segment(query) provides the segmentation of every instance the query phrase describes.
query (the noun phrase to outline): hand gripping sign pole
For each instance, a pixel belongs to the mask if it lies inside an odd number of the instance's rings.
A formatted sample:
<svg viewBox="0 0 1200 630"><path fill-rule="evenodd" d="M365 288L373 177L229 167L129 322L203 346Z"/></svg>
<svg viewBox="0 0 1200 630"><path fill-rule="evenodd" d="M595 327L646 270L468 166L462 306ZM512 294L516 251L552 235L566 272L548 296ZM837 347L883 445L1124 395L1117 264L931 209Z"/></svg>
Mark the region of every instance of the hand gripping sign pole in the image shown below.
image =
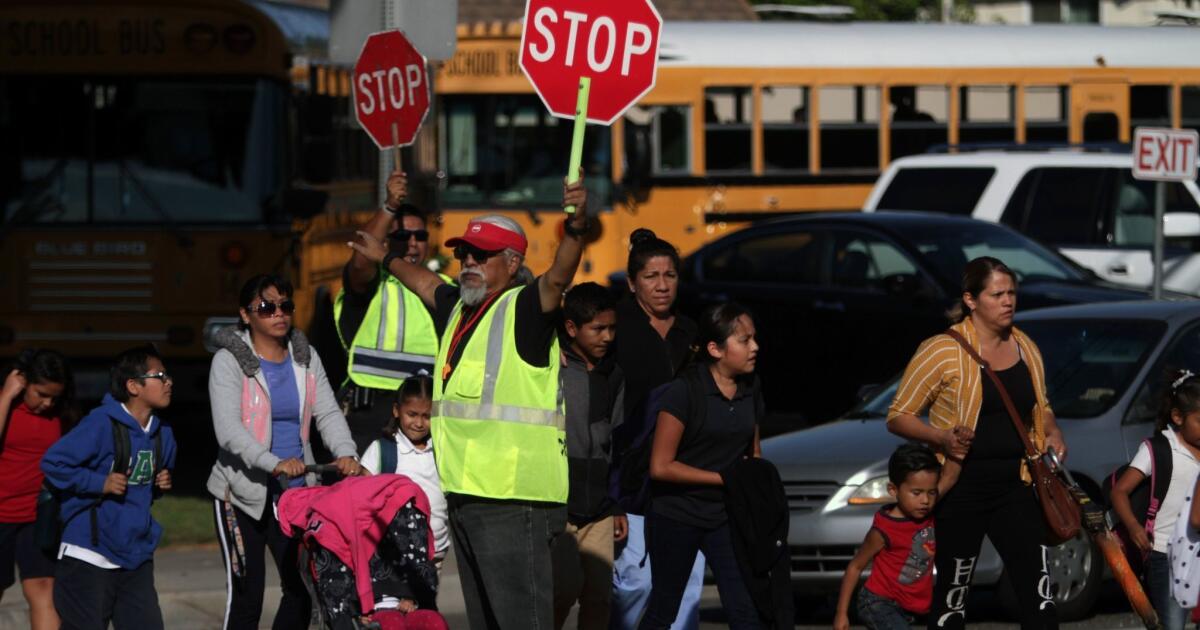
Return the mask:
<svg viewBox="0 0 1200 630"><path fill-rule="evenodd" d="M611 0L601 3L590 0L527 0L519 65L552 115L574 119L567 183L577 182L583 155L584 137L587 123L610 125L627 109L653 88L656 76L658 49L662 20L650 0ZM575 213L575 207L566 207L567 213Z"/></svg>

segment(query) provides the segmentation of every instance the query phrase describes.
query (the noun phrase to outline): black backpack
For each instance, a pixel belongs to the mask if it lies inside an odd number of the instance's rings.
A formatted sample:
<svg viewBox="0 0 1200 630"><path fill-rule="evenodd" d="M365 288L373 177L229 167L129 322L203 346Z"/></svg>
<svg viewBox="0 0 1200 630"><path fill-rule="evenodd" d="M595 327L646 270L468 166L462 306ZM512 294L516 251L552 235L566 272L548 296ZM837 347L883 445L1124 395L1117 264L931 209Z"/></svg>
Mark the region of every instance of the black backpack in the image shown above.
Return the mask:
<svg viewBox="0 0 1200 630"><path fill-rule="evenodd" d="M391 474L395 472L398 461L398 448L394 438L379 439L381 462L380 469L377 474Z"/></svg>
<svg viewBox="0 0 1200 630"><path fill-rule="evenodd" d="M1173 470L1172 451L1168 438L1160 432L1156 433L1142 442L1148 445L1151 456L1151 472L1129 495L1131 510L1140 525L1146 528L1152 542L1155 519L1168 491ZM1144 559L1121 522L1114 517L1115 526L1114 530L1130 565L1140 575L1144 569ZM1118 479L1130 466L1126 465L1120 467L1105 479L1103 485L1103 495L1111 501L1111 493Z"/></svg>
<svg viewBox="0 0 1200 630"><path fill-rule="evenodd" d="M97 498L88 506L66 518L61 517L61 491L50 484L47 479L43 484L37 500L37 520L35 528L35 543L42 552L51 557L56 557L60 546L62 533L67 523L85 511L89 511L92 545L97 546L99 541L96 511L104 498L104 494ZM129 428L115 419L111 421L114 454L112 471L118 471L118 462L123 462L123 471L126 476L130 475L132 465L132 450ZM153 440L154 462L153 479L163 468L161 428L155 434Z"/></svg>

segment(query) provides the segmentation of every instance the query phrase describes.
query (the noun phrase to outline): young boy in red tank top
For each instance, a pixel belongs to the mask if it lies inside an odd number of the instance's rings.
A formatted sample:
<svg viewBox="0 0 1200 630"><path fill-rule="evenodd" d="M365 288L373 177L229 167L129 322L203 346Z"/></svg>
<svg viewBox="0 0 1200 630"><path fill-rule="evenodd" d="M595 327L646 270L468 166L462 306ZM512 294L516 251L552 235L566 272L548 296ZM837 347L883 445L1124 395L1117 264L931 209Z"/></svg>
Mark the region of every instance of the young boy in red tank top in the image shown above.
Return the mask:
<svg viewBox="0 0 1200 630"><path fill-rule="evenodd" d="M912 615L928 613L931 604L933 581L933 563L935 548L933 509L937 499L941 467L933 452L922 444L910 443L899 446L889 459L888 470L889 479L888 492L897 502L880 508L863 543L844 573L834 624L834 630L847 630L849 626L849 604L862 572L868 564L873 564L872 572L859 594L856 610L861 621L872 630L909 629Z"/></svg>

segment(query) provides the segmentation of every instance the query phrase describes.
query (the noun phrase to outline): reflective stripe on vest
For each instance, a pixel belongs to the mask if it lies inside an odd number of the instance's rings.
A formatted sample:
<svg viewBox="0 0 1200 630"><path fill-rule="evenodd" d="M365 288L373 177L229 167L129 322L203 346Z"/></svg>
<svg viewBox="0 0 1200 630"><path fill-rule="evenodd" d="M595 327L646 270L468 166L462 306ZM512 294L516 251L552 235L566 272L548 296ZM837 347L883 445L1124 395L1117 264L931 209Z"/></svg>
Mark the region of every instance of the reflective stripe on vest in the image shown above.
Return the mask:
<svg viewBox="0 0 1200 630"><path fill-rule="evenodd" d="M349 380L362 387L394 391L411 375L432 372L438 340L431 316L419 298L388 274L384 274L348 349L348 363L347 372ZM335 302L335 319L340 320L344 292L340 292Z"/></svg>
<svg viewBox="0 0 1200 630"><path fill-rule="evenodd" d="M444 336L436 367L432 430L439 473L444 491L500 499L517 499L565 503L567 496L567 467L565 451L565 417L559 371L557 338L551 345L548 367L540 368L526 364L515 348L515 304L520 288L515 288L499 297L468 340L449 380L439 378L448 359L448 340ZM444 335L453 335L462 315L461 300L452 313Z"/></svg>

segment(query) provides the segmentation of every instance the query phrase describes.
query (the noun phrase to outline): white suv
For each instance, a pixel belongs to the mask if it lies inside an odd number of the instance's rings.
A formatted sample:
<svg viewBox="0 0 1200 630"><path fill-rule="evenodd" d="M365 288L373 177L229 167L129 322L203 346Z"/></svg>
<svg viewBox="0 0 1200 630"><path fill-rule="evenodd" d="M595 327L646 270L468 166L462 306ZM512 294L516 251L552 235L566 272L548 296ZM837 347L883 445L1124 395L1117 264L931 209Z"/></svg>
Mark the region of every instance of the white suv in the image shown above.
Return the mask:
<svg viewBox="0 0 1200 630"><path fill-rule="evenodd" d="M1154 183L1132 179L1130 154L1047 150L1043 151L984 151L971 153L918 155L895 160L878 180L863 210L917 210L969 215L982 220L1003 223L1052 247L1109 281L1146 288L1152 283L1151 249L1153 245ZM1172 290L1200 296L1200 191L1194 181L1166 184L1164 287Z"/></svg>

